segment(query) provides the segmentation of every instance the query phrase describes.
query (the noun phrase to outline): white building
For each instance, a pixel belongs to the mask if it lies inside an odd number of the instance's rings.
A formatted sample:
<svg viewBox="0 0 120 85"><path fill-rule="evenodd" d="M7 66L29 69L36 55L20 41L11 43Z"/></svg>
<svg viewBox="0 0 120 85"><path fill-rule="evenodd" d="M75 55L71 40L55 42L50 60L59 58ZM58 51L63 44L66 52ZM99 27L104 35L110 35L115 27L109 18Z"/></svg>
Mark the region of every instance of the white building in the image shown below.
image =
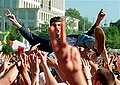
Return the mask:
<svg viewBox="0 0 120 85"><path fill-rule="evenodd" d="M65 12L65 0L0 0L0 31L5 31L12 23L7 19L8 18L4 15L7 14L7 10L9 9L16 17L18 21L19 22L24 26L27 28L33 29L37 27L41 27L39 26L45 22L48 22L49 23L50 18L56 16L64 16ZM29 46L28 41L27 43L25 39L23 39L23 43L28 46Z"/></svg>
<svg viewBox="0 0 120 85"><path fill-rule="evenodd" d="M61 16L64 20L66 22L66 26L68 29L72 29L78 31L78 24L80 20L78 19L67 16Z"/></svg>
<svg viewBox="0 0 120 85"><path fill-rule="evenodd" d="M56 16L64 16L65 12L65 0L0 0L0 30L4 31L11 23L7 20L9 19L6 19L5 14L7 13L7 9L10 9L12 12L16 17L19 22L26 27L28 27L32 29L36 28L37 27L38 27L45 22L49 22L50 18Z"/></svg>

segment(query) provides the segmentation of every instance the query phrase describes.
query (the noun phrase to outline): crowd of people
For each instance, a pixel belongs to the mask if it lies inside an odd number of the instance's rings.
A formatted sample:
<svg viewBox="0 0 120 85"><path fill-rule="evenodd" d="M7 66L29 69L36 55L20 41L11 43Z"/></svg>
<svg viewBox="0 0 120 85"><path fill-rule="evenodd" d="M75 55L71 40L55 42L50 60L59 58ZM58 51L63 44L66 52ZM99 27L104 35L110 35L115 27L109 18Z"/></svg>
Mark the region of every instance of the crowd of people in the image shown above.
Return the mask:
<svg viewBox="0 0 120 85"><path fill-rule="evenodd" d="M38 36L29 31L18 22L13 14L8 9L8 14L6 15L11 22L15 25L25 39L32 45L30 50L25 52L18 55L6 55L1 52L0 53L1 66L0 67L0 85L60 85L112 85L120 85L120 55L118 54L112 54L106 50L105 43L105 36L104 32L100 26L99 25L102 19L104 18L105 14L102 8L98 14L97 19L95 23L90 30L86 33L80 34L66 35L65 23L61 17L55 17L51 18L50 23L49 34L50 32L50 39L45 39Z"/></svg>

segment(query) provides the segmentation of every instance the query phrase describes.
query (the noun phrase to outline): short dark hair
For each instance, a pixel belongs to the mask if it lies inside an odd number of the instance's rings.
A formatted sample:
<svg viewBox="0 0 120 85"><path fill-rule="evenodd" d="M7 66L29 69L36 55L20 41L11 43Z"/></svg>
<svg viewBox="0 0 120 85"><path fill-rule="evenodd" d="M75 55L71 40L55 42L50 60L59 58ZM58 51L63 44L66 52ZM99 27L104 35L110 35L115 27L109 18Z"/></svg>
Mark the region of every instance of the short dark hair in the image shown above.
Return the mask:
<svg viewBox="0 0 120 85"><path fill-rule="evenodd" d="M50 19L50 26L51 26L53 22L62 22L64 20L60 17L54 17Z"/></svg>
<svg viewBox="0 0 120 85"><path fill-rule="evenodd" d="M114 85L115 78L113 73L109 70L105 68L100 68L102 69L98 69L96 73L96 81L100 80L99 81L103 84L101 85Z"/></svg>

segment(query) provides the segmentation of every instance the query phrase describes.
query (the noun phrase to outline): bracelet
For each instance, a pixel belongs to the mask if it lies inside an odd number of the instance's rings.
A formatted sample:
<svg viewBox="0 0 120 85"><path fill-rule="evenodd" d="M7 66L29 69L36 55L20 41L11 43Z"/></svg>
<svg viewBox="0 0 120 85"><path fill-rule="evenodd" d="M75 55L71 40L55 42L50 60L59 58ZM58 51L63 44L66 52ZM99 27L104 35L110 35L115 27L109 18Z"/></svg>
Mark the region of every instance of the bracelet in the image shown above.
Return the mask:
<svg viewBox="0 0 120 85"><path fill-rule="evenodd" d="M90 79L85 79L88 80L92 80Z"/></svg>

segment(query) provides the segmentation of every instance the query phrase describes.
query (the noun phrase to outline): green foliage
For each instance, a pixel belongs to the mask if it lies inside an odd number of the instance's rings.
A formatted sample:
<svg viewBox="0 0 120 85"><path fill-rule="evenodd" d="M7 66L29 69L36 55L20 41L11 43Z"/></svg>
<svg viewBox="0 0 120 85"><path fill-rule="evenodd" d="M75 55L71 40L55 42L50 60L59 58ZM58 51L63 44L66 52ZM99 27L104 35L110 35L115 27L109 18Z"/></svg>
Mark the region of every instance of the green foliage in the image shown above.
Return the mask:
<svg viewBox="0 0 120 85"><path fill-rule="evenodd" d="M106 47L109 48L116 49L120 49L120 32L119 32L117 27L109 27L105 29L104 29L106 36Z"/></svg>
<svg viewBox="0 0 120 85"><path fill-rule="evenodd" d="M65 15L66 16L70 16L77 19L82 19L82 17L80 15L79 11L78 11L74 8L75 9L70 8L66 10Z"/></svg>
<svg viewBox="0 0 120 85"><path fill-rule="evenodd" d="M41 32L37 31L35 32L37 35L38 36L45 39L49 39L49 33L45 32Z"/></svg>
<svg viewBox="0 0 120 85"><path fill-rule="evenodd" d="M7 40L7 41L11 40L15 40L22 41L23 39L22 35L20 33L16 28L15 26L11 26L9 29L10 34L8 35Z"/></svg>
<svg viewBox="0 0 120 85"><path fill-rule="evenodd" d="M41 24L41 26L37 28L38 29L33 31L33 32L40 37L45 39L49 39L49 33L48 28L49 30L49 24L46 22L43 23L45 24Z"/></svg>
<svg viewBox="0 0 120 85"><path fill-rule="evenodd" d="M116 28L117 26L120 33L120 18L116 23Z"/></svg>
<svg viewBox="0 0 120 85"><path fill-rule="evenodd" d="M45 21L43 25L42 23L40 28L42 32L44 32L48 33L49 24L46 22Z"/></svg>
<svg viewBox="0 0 120 85"><path fill-rule="evenodd" d="M9 44L4 44L2 48L2 52L7 55L14 54L14 51L11 45Z"/></svg>
<svg viewBox="0 0 120 85"><path fill-rule="evenodd" d="M67 35L74 34L82 34L83 32L84 31L80 31L72 30L71 32L71 29L67 29L66 31Z"/></svg>
<svg viewBox="0 0 120 85"><path fill-rule="evenodd" d="M79 30L83 30L84 21L85 19L85 27L86 29L90 29L92 24L90 23L92 22L89 22L87 17L85 18L84 18L80 15L79 10L78 12L75 8L73 9L74 8L70 8L65 11L65 16L69 16L73 18L79 19L80 20L79 23Z"/></svg>

